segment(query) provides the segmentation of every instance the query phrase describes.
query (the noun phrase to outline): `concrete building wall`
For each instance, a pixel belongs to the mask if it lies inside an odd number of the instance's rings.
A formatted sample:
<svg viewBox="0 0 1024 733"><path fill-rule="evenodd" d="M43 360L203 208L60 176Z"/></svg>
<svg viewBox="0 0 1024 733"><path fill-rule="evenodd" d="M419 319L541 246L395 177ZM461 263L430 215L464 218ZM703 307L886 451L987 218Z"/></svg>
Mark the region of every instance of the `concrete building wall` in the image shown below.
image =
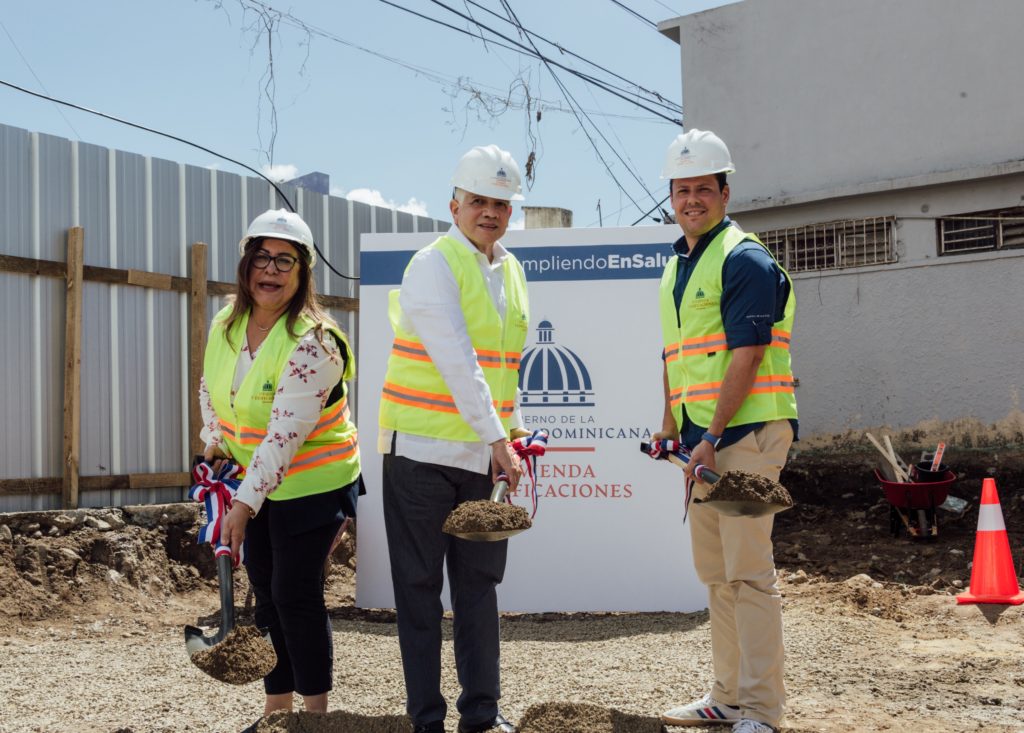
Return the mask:
<svg viewBox="0 0 1024 733"><path fill-rule="evenodd" d="M1020 123L1024 116L1024 96L1017 92L1024 54L1019 32L1024 26L1024 4L1018 0L981 0L967 4L950 0L749 0L661 23L661 30L680 42L685 127L715 130L728 144L738 168L733 191L737 201L760 200L866 182L957 169L1024 158Z"/></svg>
<svg viewBox="0 0 1024 733"><path fill-rule="evenodd" d="M1024 22L1024 4L1015 0L986 0L968 5L947 0L749 0L662 23L660 30L680 42L685 126L716 130L729 145L738 172L731 177L730 213L747 231L760 232L839 220L892 216L895 222L895 261L877 265L794 273L798 313L793 351L803 434L810 435L881 425L906 428L926 419L954 420L971 416L992 423L1019 408L1024 376L1024 291L1024 248L940 257L936 218L1024 206L1024 150L1019 121L1024 118L1024 97L1015 93L1017 72L1024 67L1024 47L1016 38Z"/></svg>

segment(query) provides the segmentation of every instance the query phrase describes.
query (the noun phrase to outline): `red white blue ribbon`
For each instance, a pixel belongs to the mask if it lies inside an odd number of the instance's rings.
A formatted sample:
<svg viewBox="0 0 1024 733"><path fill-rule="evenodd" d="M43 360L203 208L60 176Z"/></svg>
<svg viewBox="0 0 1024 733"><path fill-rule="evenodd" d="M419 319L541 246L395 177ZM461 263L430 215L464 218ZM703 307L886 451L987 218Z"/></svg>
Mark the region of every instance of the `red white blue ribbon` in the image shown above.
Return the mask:
<svg viewBox="0 0 1024 733"><path fill-rule="evenodd" d="M662 440L653 440L648 443L642 443L642 448L652 459L667 460L670 455L675 455L686 463L690 461L690 451L677 440L660 439ZM686 522L691 499L694 479L688 476L684 481L685 496L684 515L683 523Z"/></svg>
<svg viewBox="0 0 1024 733"><path fill-rule="evenodd" d="M549 433L543 429L537 429L529 436L525 436L511 441L512 448L522 460L526 473L530 480L530 487L529 492L532 504L531 520L536 514L538 503L536 463L539 457L545 455ZM506 495L507 502L511 503L511 499Z"/></svg>
<svg viewBox="0 0 1024 733"><path fill-rule="evenodd" d="M215 557L226 554L231 555L231 546L222 544L220 539L223 519L232 505L235 494L241 482L238 476L243 471L240 466L231 461L224 461L220 469L215 472L212 466L204 462L198 463L192 470L193 485L189 492L189 496L192 500L204 503L208 522L199 530L197 543L209 543L213 546ZM239 556L234 563L236 568L244 560L244 541Z"/></svg>

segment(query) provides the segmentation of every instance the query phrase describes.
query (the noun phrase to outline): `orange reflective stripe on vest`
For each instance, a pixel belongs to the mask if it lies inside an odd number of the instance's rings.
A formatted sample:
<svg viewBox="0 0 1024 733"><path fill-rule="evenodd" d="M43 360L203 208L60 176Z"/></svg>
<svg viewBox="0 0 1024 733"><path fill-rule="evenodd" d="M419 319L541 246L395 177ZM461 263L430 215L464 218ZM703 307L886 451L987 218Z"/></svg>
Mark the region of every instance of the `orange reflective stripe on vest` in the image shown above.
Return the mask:
<svg viewBox="0 0 1024 733"><path fill-rule="evenodd" d="M790 332L773 328L772 331L772 339L769 346L781 348L789 349L791 341L791 336Z"/></svg>
<svg viewBox="0 0 1024 733"><path fill-rule="evenodd" d="M423 409L451 413L458 413L454 398L449 395L422 391L400 386L386 381L382 391L382 399ZM514 403L510 401L499 403L495 400L493 404L500 417L506 418L512 416L514 409Z"/></svg>
<svg viewBox="0 0 1024 733"><path fill-rule="evenodd" d="M349 419L350 413L347 404L347 397L340 400L328 413L322 416L313 430L305 439L309 440L318 437L332 428L344 423ZM243 445L259 445L268 435L266 430L250 426L235 426L223 420L220 420L220 428L226 436Z"/></svg>
<svg viewBox="0 0 1024 733"><path fill-rule="evenodd" d="M307 437L307 440L315 438L334 427L346 422L350 416L350 412L347 405L347 397L342 399L324 415L322 416L313 430Z"/></svg>
<svg viewBox="0 0 1024 733"><path fill-rule="evenodd" d="M397 403L434 411L458 413L453 397L449 395L420 391L394 384L386 381L383 386L382 398Z"/></svg>
<svg viewBox="0 0 1024 733"><path fill-rule="evenodd" d="M483 368L506 368L518 370L520 365L521 354L509 352L504 355L499 351L476 349L475 353L478 364ZM432 361L427 351L422 343L394 338L391 354L397 357L427 362Z"/></svg>
<svg viewBox="0 0 1024 733"><path fill-rule="evenodd" d="M428 362L432 361L422 344L396 338L393 343L392 354L399 357Z"/></svg>
<svg viewBox="0 0 1024 733"><path fill-rule="evenodd" d="M764 375L756 377L749 394L757 394L779 392L794 392L794 382L792 376L780 375ZM692 385L686 390L686 394L682 401L689 403L719 398L722 382L715 382ZM678 393L673 391L672 396ZM678 400L672 400L674 404Z"/></svg>
<svg viewBox="0 0 1024 733"><path fill-rule="evenodd" d="M289 474L293 475L303 471L307 471L332 461L343 460L354 453L358 444L354 437L341 443L319 446L297 452L289 467Z"/></svg>

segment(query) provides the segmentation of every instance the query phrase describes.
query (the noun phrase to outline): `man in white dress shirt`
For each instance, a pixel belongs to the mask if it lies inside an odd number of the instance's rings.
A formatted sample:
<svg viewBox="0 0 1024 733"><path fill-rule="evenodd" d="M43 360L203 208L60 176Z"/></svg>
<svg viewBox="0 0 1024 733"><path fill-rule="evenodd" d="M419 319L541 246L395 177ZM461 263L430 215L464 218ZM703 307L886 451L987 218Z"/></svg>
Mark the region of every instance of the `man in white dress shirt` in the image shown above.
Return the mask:
<svg viewBox="0 0 1024 733"><path fill-rule="evenodd" d="M512 733L517 729L500 714L499 628L496 587L503 580L508 542L470 542L442 533L444 519L459 502L487 499L499 473L505 473L513 490L521 477L520 463L507 440L521 430L517 392L519 364L529 322L525 277L520 263L500 244L512 214L511 200L522 200L519 169L510 154L493 145L472 148L460 161L452 179L454 187L450 208L454 224L447 233L414 255L405 272L400 290L392 292L389 314L395 333L381 400L379 445L383 458L383 502L409 713L416 733L443 733L448 706L440 690L443 565L447 563L453 613L455 660L462 691L457 701L459 733L495 730Z"/></svg>

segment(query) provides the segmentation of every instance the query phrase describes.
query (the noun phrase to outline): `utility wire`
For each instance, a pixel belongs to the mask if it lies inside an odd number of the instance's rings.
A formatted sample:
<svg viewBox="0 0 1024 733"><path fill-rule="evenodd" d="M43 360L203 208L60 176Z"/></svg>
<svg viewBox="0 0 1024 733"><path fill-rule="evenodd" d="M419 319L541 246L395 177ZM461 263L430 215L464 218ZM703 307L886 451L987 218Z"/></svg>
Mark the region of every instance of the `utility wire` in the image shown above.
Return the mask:
<svg viewBox="0 0 1024 733"><path fill-rule="evenodd" d="M639 204L626 190L616 176L600 151L593 138L588 131L580 116L576 114L577 120L599 158L613 180L622 192L633 202L637 209L641 208ZM544 62L549 72L570 105L574 109L580 106L547 61ZM636 179L653 200L653 196L643 183L629 167L603 134L589 118L587 118L591 125L601 135L605 142L631 175ZM520 22L507 0L499 0L519 30L524 33L531 46L536 47L530 35L524 31Z"/></svg>
<svg viewBox="0 0 1024 733"><path fill-rule="evenodd" d="M523 28L523 31L559 50L562 53L578 59L634 87L642 92L670 105L672 109L682 113L682 106L672 102L656 91L649 90L638 84L564 47L559 43L550 40L533 31ZM473 0L463 0L506 22L515 25L512 21Z"/></svg>
<svg viewBox="0 0 1024 733"><path fill-rule="evenodd" d="M429 0L438 5L483 29L515 45L523 53L553 65L633 104L649 111L675 123L682 124L679 120L667 117L624 95L633 93L631 91L571 68L543 55L532 41L530 48L461 12L439 0ZM661 95L656 94L658 101L649 102L675 113L681 112L681 106L666 101ZM521 35L530 36L533 34L520 25L513 23ZM406 9L388 0L380 0L399 9ZM644 89L637 84L627 80L630 85L637 89ZM552 43L559 51L564 51L560 45ZM476 36L461 29L457 29L475 38ZM435 20L427 16L420 16L430 20Z"/></svg>
<svg viewBox="0 0 1024 733"><path fill-rule="evenodd" d="M632 226L636 225L644 219L648 217L655 211L662 207L665 202L670 198L670 195L667 195L651 209L644 213L640 218L633 222ZM669 223L667 220L663 223ZM655 217L651 217L652 219Z"/></svg>
<svg viewBox="0 0 1024 733"><path fill-rule="evenodd" d="M292 203L276 183L259 171L246 164L184 138L111 115L28 89L2 79L0 79L0 84L24 93L62 105L85 112L122 124L171 139L192 147L239 166L255 174L271 185L293 213L297 213ZM347 280L359 280L359 276L352 276L341 273L332 266L314 241L314 247L326 266L337 275Z"/></svg>
<svg viewBox="0 0 1024 733"><path fill-rule="evenodd" d="M553 65L598 87L607 92L674 124L681 125L681 119L667 116L663 113L627 96L628 91L566 66L540 53L535 47L532 51L522 44L495 30L474 20L469 16L437 0L430 1L465 19L518 47L509 49L542 60L547 64ZM378 0L383 3L426 20L446 27L474 38L476 35L464 29L418 12L388 0ZM673 112L668 104L651 102ZM492 40L492 44L501 47L510 48Z"/></svg>
<svg viewBox="0 0 1024 733"><path fill-rule="evenodd" d="M618 0L609 0L614 4L620 7L641 21L656 29L658 25L642 15Z"/></svg>
<svg viewBox="0 0 1024 733"><path fill-rule="evenodd" d="M320 37L379 59L410 71L414 74L440 86L456 87L462 90L494 99L499 99L498 94L501 90L489 85L471 83L470 79L455 78L433 69L415 64L374 50L352 42L325 29L311 24L290 13L278 10L269 5L258 0L239 0L245 4L278 14L281 21L308 34ZM627 115L597 112L588 110L590 114L664 124L665 120L661 119L653 120L646 116ZM545 112L572 113L563 107L561 102L538 99L537 101L545 105ZM519 53L518 49L491 41L495 45ZM487 94L482 89L492 89L497 94ZM446 26L461 32L465 31L455 26ZM472 38L481 38L472 33ZM509 106L517 108L514 104Z"/></svg>
<svg viewBox="0 0 1024 733"><path fill-rule="evenodd" d="M5 25L0 20L0 28L2 28L10 41L12 46L21 58L32 75L43 90L49 95L49 91L36 73L16 43ZM81 136L65 114L63 112L58 105L54 104L58 113L64 120L72 131L77 139L81 141Z"/></svg>

